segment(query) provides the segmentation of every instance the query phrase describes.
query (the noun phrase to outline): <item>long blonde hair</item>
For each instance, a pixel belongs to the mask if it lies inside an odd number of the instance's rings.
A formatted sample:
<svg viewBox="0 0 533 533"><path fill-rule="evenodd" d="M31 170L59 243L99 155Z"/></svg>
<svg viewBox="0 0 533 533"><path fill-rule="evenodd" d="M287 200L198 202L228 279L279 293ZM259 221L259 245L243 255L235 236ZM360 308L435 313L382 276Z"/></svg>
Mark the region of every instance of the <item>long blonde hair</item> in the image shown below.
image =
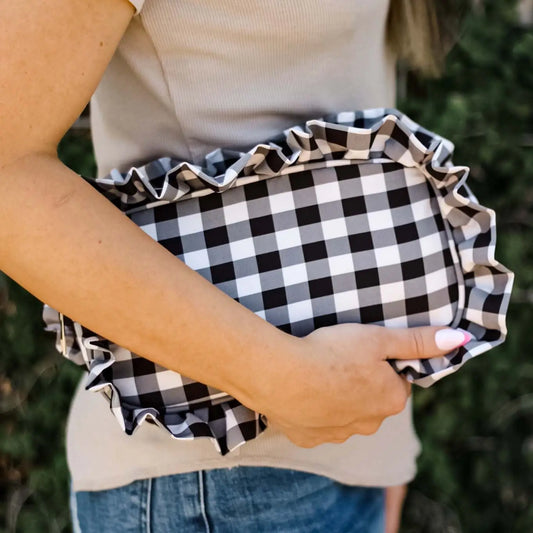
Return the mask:
<svg viewBox="0 0 533 533"><path fill-rule="evenodd" d="M393 49L399 59L405 60L412 68L429 76L436 76L441 73L446 55L458 37L460 21L468 3L464 2L437 0L390 0L387 31L389 44Z"/></svg>

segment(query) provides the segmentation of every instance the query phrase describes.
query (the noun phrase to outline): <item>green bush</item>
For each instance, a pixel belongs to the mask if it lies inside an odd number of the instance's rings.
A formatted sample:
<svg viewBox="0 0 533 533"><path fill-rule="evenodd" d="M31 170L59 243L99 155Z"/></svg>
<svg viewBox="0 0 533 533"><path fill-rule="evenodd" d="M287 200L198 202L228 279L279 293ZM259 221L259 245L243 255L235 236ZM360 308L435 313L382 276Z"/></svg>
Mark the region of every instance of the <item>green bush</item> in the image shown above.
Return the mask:
<svg viewBox="0 0 533 533"><path fill-rule="evenodd" d="M415 425L423 443L423 453L419 461L419 474L412 484L406 507L403 532L473 532L524 533L533 530L533 482L530 472L533 459L533 362L530 351L531 327L533 316L533 185L533 154L531 138L533 131L533 32L517 23L515 1L486 1L466 21L463 37L449 56L444 77L435 81L408 76L407 100L398 105L412 118L452 140L456 146L454 162L472 167L468 183L482 203L497 210L498 243L497 258L516 273L515 287L508 319L509 339L504 345L468 363L455 375L428 389L414 391Z"/></svg>

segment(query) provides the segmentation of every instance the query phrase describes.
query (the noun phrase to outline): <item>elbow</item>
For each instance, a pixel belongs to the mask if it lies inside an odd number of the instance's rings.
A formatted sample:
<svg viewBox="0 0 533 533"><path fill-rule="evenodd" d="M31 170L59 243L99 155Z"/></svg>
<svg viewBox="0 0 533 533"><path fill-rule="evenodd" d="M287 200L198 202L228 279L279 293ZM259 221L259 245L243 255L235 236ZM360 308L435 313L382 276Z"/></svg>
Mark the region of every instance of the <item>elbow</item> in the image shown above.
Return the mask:
<svg viewBox="0 0 533 533"><path fill-rule="evenodd" d="M27 166L28 164L35 165L32 167L38 169L40 164L45 160L58 160L57 146L43 146L41 147L22 147L18 150L8 152L4 151L0 152L0 181L2 180L4 175L12 176L12 169L22 166Z"/></svg>
<svg viewBox="0 0 533 533"><path fill-rule="evenodd" d="M47 128L37 128L26 120L20 120L17 124L12 117L4 117L0 112L0 177L4 174L6 169L10 171L17 165L24 164L29 160L34 161L42 160L42 158L51 159L58 159L57 150L61 138L56 131L52 132Z"/></svg>

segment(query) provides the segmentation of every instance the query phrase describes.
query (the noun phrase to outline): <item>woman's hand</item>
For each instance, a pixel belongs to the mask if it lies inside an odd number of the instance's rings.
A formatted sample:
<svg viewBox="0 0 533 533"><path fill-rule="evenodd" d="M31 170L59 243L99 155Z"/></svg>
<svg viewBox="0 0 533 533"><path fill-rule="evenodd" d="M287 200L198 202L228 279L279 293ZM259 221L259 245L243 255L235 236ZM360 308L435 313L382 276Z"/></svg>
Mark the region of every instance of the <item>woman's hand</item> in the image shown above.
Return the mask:
<svg viewBox="0 0 533 533"><path fill-rule="evenodd" d="M254 408L267 416L269 424L278 428L295 444L302 447L312 447L327 442L343 442L354 434L370 435L376 432L385 418L403 411L411 389L410 384L393 370L387 360L393 358L405 359L433 357L444 354L468 340L467 336L461 332L447 328L427 327L404 329L392 329L371 325L343 324L318 329L304 338L294 340L299 346L300 354L286 376L279 376L278 381L267 383L259 382L251 389L262 390L267 386L264 401L249 400Z"/></svg>

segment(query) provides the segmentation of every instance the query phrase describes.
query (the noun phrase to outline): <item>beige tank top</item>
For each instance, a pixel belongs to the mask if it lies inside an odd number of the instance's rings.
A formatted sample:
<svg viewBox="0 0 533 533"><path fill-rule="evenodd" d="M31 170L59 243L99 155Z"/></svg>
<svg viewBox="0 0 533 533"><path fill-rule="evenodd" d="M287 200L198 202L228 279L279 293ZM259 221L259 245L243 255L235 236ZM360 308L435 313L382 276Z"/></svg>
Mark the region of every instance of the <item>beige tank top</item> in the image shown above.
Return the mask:
<svg viewBox="0 0 533 533"><path fill-rule="evenodd" d="M165 155L200 163L209 150L225 146L245 150L288 127L328 112L376 107L390 107L395 105L395 60L385 43L385 26L389 0L146 0L130 0L137 10L91 102L92 131L99 176L107 174L112 168L127 170L130 165ZM124 435L103 396L83 390L83 378L75 394L67 426L67 454L74 490L102 490L125 485L133 480L205 469L250 465L290 468L320 474L350 485L389 486L407 482L414 478L420 446L413 427L411 399L402 413L386 419L377 433L370 436L355 435L342 444L325 444L308 449L295 446L281 433L271 428L222 458L209 439L176 440L156 426L145 423L131 436Z"/></svg>

